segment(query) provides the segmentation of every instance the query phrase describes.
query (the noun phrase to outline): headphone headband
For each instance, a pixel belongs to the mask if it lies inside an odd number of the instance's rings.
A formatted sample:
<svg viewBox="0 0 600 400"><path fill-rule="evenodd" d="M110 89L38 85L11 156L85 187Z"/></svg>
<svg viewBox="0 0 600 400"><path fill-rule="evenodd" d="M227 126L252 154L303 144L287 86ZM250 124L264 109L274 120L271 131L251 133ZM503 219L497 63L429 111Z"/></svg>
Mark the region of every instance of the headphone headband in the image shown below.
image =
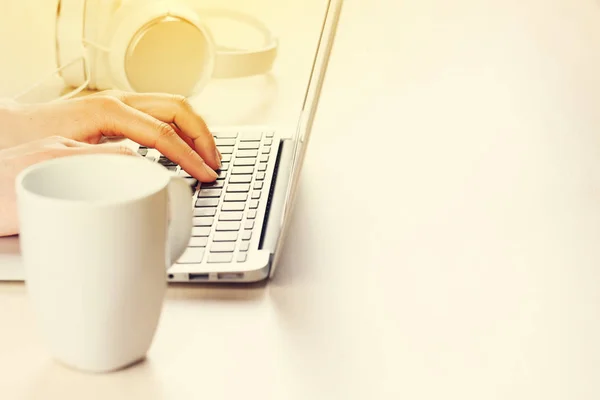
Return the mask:
<svg viewBox="0 0 600 400"><path fill-rule="evenodd" d="M222 9L196 9L196 13L203 18L219 18L228 19L245 24L252 27L261 32L265 39L263 47L256 49L244 49L221 46L217 45L216 61L213 78L234 78L245 77L255 75L266 74L271 70L277 55L278 41L264 23L258 19L248 14L238 11Z"/></svg>
<svg viewBox="0 0 600 400"><path fill-rule="evenodd" d="M57 66L64 81L71 86L78 86L89 81L89 88L102 90L112 88L137 91L132 82L141 80L151 82L150 75L154 74L156 81L168 79L174 82L182 77L170 70L171 77L167 77L156 63L149 63L143 67L132 68L133 49L144 35L161 24L178 23L180 28L187 24L191 28L186 31L190 40L184 42L189 50L195 52L206 48L202 63L189 60L178 64L188 67L187 83L178 86L186 86L185 95L189 95L198 90L211 78L238 78L269 73L277 55L278 43L269 30L260 20L243 12L215 9L194 9L175 0L158 0L149 2L136 0L122 4L119 0L59 0L56 30ZM205 18L225 18L246 24L256 29L266 37L264 45L256 49L242 49L218 46L201 20ZM85 61L87 69L79 64L66 66L79 58ZM194 67L198 69L197 81L191 84ZM153 48L145 45L146 59ZM160 55L152 54L155 61ZM148 76L141 79L139 74ZM178 53L179 57L185 58L182 54Z"/></svg>
<svg viewBox="0 0 600 400"><path fill-rule="evenodd" d="M56 59L57 67L60 68L58 72L68 85L73 86L79 85L87 79L85 69L83 65L78 66L77 63L73 63L74 60L83 60L85 52L81 39L84 34L84 26L86 11L86 4L85 0L59 0L57 7L56 34Z"/></svg>

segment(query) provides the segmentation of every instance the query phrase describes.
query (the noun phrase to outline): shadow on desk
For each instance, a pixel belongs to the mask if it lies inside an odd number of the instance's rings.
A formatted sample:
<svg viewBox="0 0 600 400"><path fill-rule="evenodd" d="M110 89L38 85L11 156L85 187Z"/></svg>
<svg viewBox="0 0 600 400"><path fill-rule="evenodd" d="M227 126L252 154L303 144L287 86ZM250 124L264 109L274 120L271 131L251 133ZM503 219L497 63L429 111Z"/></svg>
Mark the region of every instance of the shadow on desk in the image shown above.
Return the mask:
<svg viewBox="0 0 600 400"><path fill-rule="evenodd" d="M187 302L195 300L225 302L229 301L233 302L246 301L262 301L266 294L266 287L269 283L265 282L246 284L198 284L170 283L165 300L172 302L181 300Z"/></svg>

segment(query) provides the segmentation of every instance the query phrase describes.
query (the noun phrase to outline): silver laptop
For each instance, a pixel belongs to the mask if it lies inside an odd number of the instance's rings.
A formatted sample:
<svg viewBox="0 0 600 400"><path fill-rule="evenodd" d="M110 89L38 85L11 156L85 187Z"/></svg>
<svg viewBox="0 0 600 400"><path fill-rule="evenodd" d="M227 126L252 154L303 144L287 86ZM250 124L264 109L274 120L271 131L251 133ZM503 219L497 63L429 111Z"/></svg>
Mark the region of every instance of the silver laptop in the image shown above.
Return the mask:
<svg viewBox="0 0 600 400"><path fill-rule="evenodd" d="M289 128L277 128L257 126L251 127L211 128L218 147L223 155L223 166L216 181L209 184L200 184L177 165L154 149L136 146L138 152L152 162L161 164L172 172L188 179L193 196L192 206L194 211L192 236L186 252L168 271L168 282L255 282L267 279L274 275L279 258L295 196L296 186L302 166L341 9L341 0L329 0L300 117L297 123ZM25 281L25 272L21 262L18 237L0 238L0 281Z"/></svg>

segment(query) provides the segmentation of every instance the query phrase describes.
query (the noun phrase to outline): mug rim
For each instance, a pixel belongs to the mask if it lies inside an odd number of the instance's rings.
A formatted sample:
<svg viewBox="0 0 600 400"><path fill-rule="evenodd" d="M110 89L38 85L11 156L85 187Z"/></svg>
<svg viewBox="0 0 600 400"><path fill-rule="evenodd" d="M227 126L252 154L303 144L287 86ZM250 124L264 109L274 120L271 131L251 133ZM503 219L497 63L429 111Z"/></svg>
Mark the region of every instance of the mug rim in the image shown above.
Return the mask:
<svg viewBox="0 0 600 400"><path fill-rule="evenodd" d="M141 158L129 155L113 154L100 154L84 154L70 155L46 160L30 165L17 174L15 181L16 193L19 198L25 195L39 201L43 201L72 206L89 207L106 207L131 204L147 198L165 189L169 184L172 179L184 179L170 174L160 165ZM32 173L54 165L78 161L88 159L105 159L109 162L113 160L132 162L143 162L147 164L149 170L154 169L156 172L156 179L162 179L163 183L157 182L157 188L138 193L123 199L97 200L80 200L54 197L43 195L29 189L25 188L24 182Z"/></svg>

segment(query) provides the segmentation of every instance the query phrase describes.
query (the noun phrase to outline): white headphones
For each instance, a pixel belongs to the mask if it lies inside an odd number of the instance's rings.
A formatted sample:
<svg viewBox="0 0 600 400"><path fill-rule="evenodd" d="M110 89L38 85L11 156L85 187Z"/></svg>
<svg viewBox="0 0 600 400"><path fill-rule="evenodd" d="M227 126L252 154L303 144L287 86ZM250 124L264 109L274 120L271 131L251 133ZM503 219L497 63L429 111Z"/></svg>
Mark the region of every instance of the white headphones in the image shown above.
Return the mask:
<svg viewBox="0 0 600 400"><path fill-rule="evenodd" d="M269 73L277 56L278 41L261 21L247 14L228 10L212 10L192 9L185 2L174 0L59 0L56 27L56 56L57 70L66 84L77 89L63 97L70 97L85 89L97 90L114 89L137 92L162 92L182 95L188 97L198 93L211 78L236 78ZM202 20L213 17L230 19L245 23L259 30L266 37L264 46L257 49L237 49L218 46Z"/></svg>

